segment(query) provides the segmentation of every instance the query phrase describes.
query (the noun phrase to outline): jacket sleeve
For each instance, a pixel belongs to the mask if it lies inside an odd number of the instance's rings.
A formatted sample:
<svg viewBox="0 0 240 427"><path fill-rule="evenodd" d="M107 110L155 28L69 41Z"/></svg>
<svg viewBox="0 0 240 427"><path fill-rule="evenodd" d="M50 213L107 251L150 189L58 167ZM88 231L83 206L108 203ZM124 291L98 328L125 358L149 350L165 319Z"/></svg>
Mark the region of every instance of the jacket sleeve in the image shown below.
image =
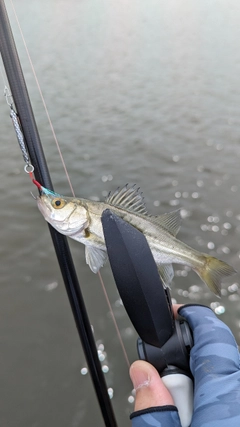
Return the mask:
<svg viewBox="0 0 240 427"><path fill-rule="evenodd" d="M151 407L147 409L139 411L133 412L130 417L132 421L132 427L181 427L181 425L177 409L175 406L168 405L170 406L155 407Z"/></svg>
<svg viewBox="0 0 240 427"><path fill-rule="evenodd" d="M208 307L196 305L187 305L179 308L179 314L185 318L193 332L194 344L190 354L190 366L194 379L194 412L192 420L191 427L235 427L240 426L240 372L239 353L235 339L231 331L226 324L219 320L215 314Z"/></svg>

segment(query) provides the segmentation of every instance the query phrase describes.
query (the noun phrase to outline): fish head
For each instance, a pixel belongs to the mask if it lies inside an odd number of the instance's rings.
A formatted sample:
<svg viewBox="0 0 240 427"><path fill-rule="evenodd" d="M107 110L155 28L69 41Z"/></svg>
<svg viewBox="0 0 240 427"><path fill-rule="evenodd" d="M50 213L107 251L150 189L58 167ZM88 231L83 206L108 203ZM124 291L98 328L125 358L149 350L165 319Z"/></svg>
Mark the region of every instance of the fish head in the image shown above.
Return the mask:
<svg viewBox="0 0 240 427"><path fill-rule="evenodd" d="M38 208L47 222L51 224L56 230L65 235L70 236L75 235L73 234L84 232L85 228L87 228L89 224L88 215L87 209L81 203L80 199L76 199L72 197L64 197L60 195L41 186L40 195L37 199Z"/></svg>

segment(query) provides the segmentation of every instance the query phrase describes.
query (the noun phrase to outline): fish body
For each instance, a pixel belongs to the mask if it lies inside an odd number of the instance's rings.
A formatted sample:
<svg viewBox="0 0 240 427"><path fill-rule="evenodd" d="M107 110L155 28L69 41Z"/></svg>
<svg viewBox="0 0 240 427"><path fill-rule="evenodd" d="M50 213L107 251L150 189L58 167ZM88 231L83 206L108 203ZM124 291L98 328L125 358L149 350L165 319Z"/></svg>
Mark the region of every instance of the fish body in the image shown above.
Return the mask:
<svg viewBox="0 0 240 427"><path fill-rule="evenodd" d="M39 209L45 218L57 231L78 241L85 245L86 262L95 274L104 264L107 258L107 254L101 220L103 210L108 209L139 230L145 235L157 266L164 285L169 287L174 275L172 263L182 264L191 267L209 287L215 294L220 295L220 286L223 277L234 274L235 270L226 263L192 248L175 237L180 229L181 221L180 209L158 216L152 216L148 214L142 195L135 186L131 187L126 186L110 194L103 203L80 198L65 197L42 187L41 194L37 199Z"/></svg>

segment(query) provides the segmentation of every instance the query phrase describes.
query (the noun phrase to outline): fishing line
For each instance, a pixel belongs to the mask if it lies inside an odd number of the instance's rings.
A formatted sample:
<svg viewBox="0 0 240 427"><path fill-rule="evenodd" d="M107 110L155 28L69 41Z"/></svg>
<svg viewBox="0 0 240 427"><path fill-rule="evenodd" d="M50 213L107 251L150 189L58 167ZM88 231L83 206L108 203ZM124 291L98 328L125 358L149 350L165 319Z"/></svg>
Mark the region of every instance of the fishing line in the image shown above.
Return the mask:
<svg viewBox="0 0 240 427"><path fill-rule="evenodd" d="M113 322L116 330L121 347L127 364L128 368L130 368L130 364L124 344L121 336L120 331L117 324L116 319L113 312L110 301L108 297L108 296L105 285L104 284L100 271L98 271L98 275L106 301L109 308L112 319Z"/></svg>
<svg viewBox="0 0 240 427"><path fill-rule="evenodd" d="M11 5L24 46L32 71L43 105L50 127L63 167L65 174L69 184L70 190L75 198L75 194L71 180L66 166L56 134L53 125L41 88L28 48L18 17L17 13L12 0L9 0ZM110 301L108 297L105 285L100 272L98 272L98 275L105 298L109 309L120 344L123 352L124 357L129 369L130 364L124 344L114 315ZM28 170L26 166L32 166L28 163L25 167L25 170L29 175L33 183L41 190L41 185L34 179L33 174L33 169ZM1 69L1 73L5 88L7 88L3 74ZM12 105L8 103L11 106Z"/></svg>

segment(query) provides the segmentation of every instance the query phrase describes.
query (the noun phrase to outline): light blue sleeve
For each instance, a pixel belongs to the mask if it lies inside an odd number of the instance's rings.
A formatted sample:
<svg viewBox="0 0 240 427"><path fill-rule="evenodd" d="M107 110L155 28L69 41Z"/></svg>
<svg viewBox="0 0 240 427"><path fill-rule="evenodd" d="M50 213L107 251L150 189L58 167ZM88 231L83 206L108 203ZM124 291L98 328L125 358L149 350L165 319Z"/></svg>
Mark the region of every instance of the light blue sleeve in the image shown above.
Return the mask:
<svg viewBox="0 0 240 427"><path fill-rule="evenodd" d="M197 305L185 305L179 309L179 314L186 319L193 333L194 345L190 354L190 366L194 379L194 409L191 427L240 427L240 361L238 349L235 339L230 329L221 321L216 316L208 307ZM176 407L172 406L155 407L133 413L130 418L132 419L132 427L181 427L180 421Z"/></svg>
<svg viewBox="0 0 240 427"><path fill-rule="evenodd" d="M203 306L191 305L187 305L179 308L179 314L185 318L193 332L194 344L190 354L190 366L194 379L194 410L191 427L240 427L240 364L238 348L234 337L230 329L221 321L216 316L211 309Z"/></svg>

